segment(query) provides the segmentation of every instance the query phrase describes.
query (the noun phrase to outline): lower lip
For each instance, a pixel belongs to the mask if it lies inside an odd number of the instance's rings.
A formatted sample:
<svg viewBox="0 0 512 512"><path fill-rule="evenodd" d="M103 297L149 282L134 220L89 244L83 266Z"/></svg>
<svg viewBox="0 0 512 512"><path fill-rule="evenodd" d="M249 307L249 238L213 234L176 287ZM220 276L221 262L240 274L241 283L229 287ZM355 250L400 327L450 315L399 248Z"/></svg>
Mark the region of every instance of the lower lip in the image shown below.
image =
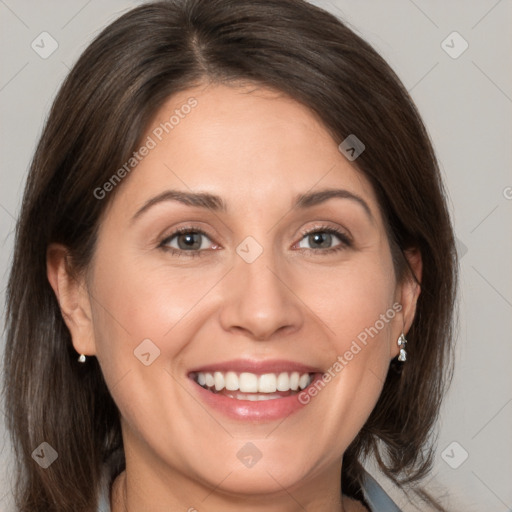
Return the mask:
<svg viewBox="0 0 512 512"><path fill-rule="evenodd" d="M219 411L228 417L239 420L252 421L270 421L282 419L302 409L306 404L302 404L298 398L300 394L308 389L303 390L296 394L281 398L259 401L240 400L206 390L192 379L191 380L197 392L203 402L211 408ZM318 376L315 377L309 386L312 386L316 381Z"/></svg>

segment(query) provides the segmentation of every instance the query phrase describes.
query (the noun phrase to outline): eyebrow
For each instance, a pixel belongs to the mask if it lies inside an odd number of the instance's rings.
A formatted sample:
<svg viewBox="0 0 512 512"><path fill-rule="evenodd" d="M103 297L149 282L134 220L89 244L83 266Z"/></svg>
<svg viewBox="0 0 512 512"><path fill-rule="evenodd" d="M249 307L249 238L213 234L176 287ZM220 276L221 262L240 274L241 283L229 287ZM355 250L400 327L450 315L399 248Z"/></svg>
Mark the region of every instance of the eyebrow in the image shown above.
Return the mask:
<svg viewBox="0 0 512 512"><path fill-rule="evenodd" d="M210 193L194 192L189 192L177 190L167 190L145 202L143 206L133 215L131 222L133 222L153 206L162 202L173 201L181 203L187 206L204 208L217 212L227 212L227 205L221 197ZM297 208L301 210L315 206L334 198L348 199L354 201L362 207L373 222L373 215L368 205L364 199L357 195L345 189L332 189L328 188L315 192L309 192L297 195L294 199L293 208Z"/></svg>
<svg viewBox="0 0 512 512"><path fill-rule="evenodd" d="M163 202L172 201L179 202L185 205L193 207L199 207L216 211L227 212L227 206L221 197L208 193L197 193L175 190L167 190L145 202L143 206L135 213L131 220L133 222L149 209L155 205Z"/></svg>
<svg viewBox="0 0 512 512"><path fill-rule="evenodd" d="M294 207L301 209L315 206L333 198L348 199L354 201L362 207L372 222L373 220L373 216L370 207L364 199L357 195L345 189L324 189L322 190L298 195L296 198Z"/></svg>

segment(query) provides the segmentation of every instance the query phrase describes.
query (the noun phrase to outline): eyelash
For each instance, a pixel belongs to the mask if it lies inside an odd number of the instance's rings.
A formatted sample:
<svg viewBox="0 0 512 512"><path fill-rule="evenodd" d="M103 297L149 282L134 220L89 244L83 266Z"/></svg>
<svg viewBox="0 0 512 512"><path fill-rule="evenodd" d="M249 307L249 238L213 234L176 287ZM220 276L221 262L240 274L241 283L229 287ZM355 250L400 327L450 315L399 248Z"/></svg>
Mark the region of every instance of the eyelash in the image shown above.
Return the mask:
<svg viewBox="0 0 512 512"><path fill-rule="evenodd" d="M312 229L301 232L301 238L299 242L306 236L317 233L324 233L337 236L341 243L337 246L322 250L316 249L300 248L307 254L321 254L323 255L330 254L352 247L352 243L350 239L345 233L330 226L320 225ZM170 253L175 256L181 257L184 253L189 257L199 257L204 255L205 250L193 250L187 251L173 248L166 245L171 240L178 235L183 234L201 234L208 238L211 238L206 232L199 228L192 226L185 226L177 229L159 243L158 248Z"/></svg>

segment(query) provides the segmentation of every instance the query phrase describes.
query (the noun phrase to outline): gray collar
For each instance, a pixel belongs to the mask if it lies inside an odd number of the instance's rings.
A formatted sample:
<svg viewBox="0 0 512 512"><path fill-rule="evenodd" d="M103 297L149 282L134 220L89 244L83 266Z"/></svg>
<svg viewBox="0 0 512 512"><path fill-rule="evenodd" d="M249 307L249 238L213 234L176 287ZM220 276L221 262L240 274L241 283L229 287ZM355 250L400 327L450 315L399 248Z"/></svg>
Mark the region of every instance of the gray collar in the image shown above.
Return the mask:
<svg viewBox="0 0 512 512"><path fill-rule="evenodd" d="M362 489L364 497L372 512L401 512L397 505L395 504L379 484L366 470L363 475L363 480Z"/></svg>

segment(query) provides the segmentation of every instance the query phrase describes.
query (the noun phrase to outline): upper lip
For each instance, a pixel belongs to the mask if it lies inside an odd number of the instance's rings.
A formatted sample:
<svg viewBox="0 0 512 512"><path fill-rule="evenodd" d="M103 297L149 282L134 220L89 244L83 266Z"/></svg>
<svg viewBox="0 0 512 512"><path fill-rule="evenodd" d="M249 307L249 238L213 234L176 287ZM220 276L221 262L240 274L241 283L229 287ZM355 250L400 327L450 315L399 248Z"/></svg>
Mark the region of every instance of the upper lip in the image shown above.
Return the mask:
<svg viewBox="0 0 512 512"><path fill-rule="evenodd" d="M236 360L225 361L196 367L188 373L209 372L219 371L223 372L232 371L240 373L247 372L257 374L289 372L310 373L318 373L323 371L318 368L302 364L302 363L292 361L275 359L269 360L236 359Z"/></svg>

